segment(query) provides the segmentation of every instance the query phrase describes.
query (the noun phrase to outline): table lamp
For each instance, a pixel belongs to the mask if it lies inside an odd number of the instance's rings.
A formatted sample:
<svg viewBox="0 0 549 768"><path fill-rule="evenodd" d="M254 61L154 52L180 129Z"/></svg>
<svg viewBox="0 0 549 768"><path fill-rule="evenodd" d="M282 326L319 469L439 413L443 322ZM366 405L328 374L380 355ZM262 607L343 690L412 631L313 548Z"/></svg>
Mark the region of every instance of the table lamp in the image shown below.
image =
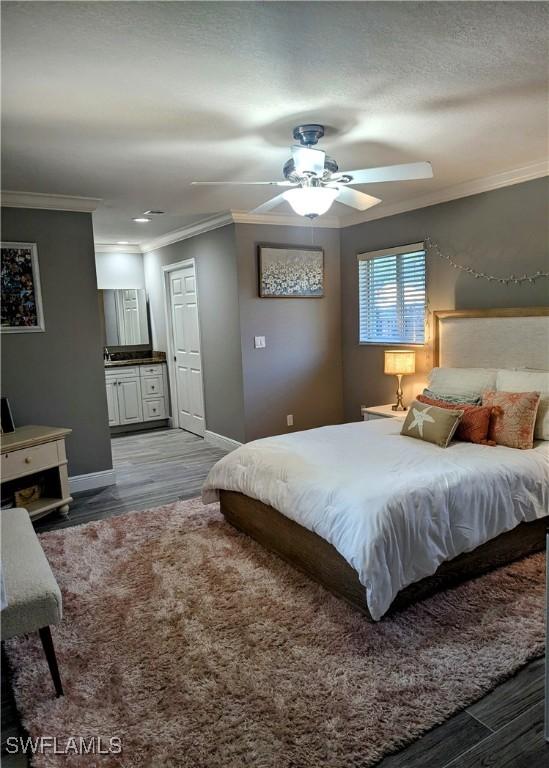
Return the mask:
<svg viewBox="0 0 549 768"><path fill-rule="evenodd" d="M408 408L403 404L402 377L403 375L415 373L415 351L400 350L385 350L384 373L387 374L396 375L398 380L397 397L397 403L391 407L393 411L404 411Z"/></svg>

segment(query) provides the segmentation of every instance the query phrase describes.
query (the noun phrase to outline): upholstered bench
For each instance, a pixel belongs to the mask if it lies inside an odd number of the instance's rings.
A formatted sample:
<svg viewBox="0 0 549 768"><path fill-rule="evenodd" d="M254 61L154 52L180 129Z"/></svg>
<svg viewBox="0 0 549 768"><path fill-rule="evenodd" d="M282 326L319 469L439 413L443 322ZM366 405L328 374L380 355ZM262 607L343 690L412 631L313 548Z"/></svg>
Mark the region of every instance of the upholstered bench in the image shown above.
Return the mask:
<svg viewBox="0 0 549 768"><path fill-rule="evenodd" d="M50 625L60 622L62 615L62 603L61 592L37 537L26 509L14 508L1 511L1 560L2 574L7 605L1 611L1 639L6 640L17 635L38 631L40 636L55 688L57 697L63 695L63 691L50 629Z"/></svg>

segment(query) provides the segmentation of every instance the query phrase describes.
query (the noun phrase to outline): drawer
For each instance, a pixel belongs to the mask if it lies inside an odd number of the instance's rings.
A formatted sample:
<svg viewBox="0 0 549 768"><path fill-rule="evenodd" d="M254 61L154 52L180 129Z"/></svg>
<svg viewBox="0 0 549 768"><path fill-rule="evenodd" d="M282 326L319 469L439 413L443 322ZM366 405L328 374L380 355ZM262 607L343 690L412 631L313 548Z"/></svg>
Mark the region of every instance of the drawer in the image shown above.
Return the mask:
<svg viewBox="0 0 549 768"><path fill-rule="evenodd" d="M145 376L141 377L141 389L143 398L164 396L163 378L161 375L157 376L152 375L150 376Z"/></svg>
<svg viewBox="0 0 549 768"><path fill-rule="evenodd" d="M163 364L147 364L139 367L140 371L140 374L142 377L151 375L155 375L162 376L163 370Z"/></svg>
<svg viewBox="0 0 549 768"><path fill-rule="evenodd" d="M165 403L165 399L163 398L149 399L143 401L143 421L149 421L167 418Z"/></svg>
<svg viewBox="0 0 549 768"><path fill-rule="evenodd" d="M17 450L9 453L3 453L1 461L2 482L29 474L58 465L59 461L57 442L51 442L24 449Z"/></svg>
<svg viewBox="0 0 549 768"><path fill-rule="evenodd" d="M111 379L117 379L125 377L135 377L139 375L138 371L138 367L130 366L123 366L110 368L105 369L105 376L107 381Z"/></svg>

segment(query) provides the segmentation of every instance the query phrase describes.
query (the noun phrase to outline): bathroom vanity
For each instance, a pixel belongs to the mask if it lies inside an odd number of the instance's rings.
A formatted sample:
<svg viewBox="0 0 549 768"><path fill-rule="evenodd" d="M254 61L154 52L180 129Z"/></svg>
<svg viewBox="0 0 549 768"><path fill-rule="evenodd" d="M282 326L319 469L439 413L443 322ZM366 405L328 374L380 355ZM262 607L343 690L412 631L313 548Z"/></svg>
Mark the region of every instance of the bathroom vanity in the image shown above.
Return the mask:
<svg viewBox="0 0 549 768"><path fill-rule="evenodd" d="M169 415L168 408L168 386L166 365L165 360L150 359L109 362L105 363L105 376L109 421L111 427L133 424L154 422L167 419Z"/></svg>
<svg viewBox="0 0 549 768"><path fill-rule="evenodd" d="M142 428L161 426L169 417L168 377L165 354L151 351L148 310L145 291L141 289L106 289L98 291L103 325L103 340L105 351L105 383L107 395L109 426L113 428L122 428L137 424Z"/></svg>

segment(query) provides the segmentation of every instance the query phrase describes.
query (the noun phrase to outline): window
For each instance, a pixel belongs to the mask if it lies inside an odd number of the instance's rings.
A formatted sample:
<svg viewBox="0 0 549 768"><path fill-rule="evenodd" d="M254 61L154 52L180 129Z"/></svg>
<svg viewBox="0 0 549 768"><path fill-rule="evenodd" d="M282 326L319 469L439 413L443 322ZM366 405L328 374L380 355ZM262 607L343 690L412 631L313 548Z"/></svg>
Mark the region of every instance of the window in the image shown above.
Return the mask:
<svg viewBox="0 0 549 768"><path fill-rule="evenodd" d="M400 344L423 344L425 333L424 327L425 307L425 252L423 242L359 255L359 343Z"/></svg>

